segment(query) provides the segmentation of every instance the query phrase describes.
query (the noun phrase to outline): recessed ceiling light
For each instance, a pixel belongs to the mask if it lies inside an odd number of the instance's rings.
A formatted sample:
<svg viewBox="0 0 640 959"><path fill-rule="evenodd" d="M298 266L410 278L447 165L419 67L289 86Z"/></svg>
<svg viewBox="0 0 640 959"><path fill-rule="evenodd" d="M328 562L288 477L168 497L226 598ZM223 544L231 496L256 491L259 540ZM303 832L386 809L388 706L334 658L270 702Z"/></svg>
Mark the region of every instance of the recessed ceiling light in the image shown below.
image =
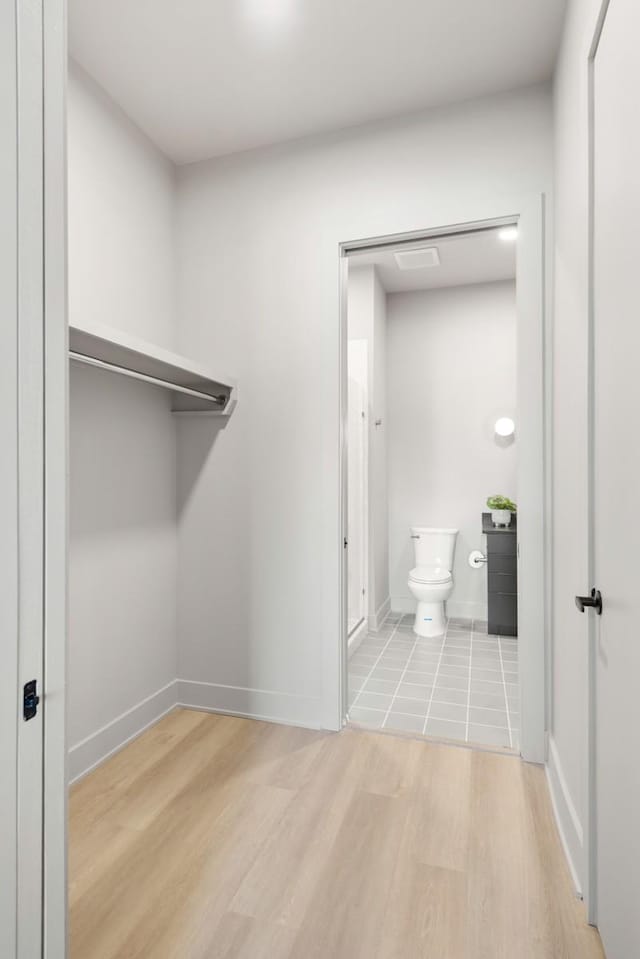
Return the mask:
<svg viewBox="0 0 640 959"><path fill-rule="evenodd" d="M440 266L440 261L438 248L433 247L419 249L403 250L394 252L395 259L400 270L406 270L430 268Z"/></svg>
<svg viewBox="0 0 640 959"><path fill-rule="evenodd" d="M498 235L499 239L505 242L515 242L518 236L518 232L517 227L513 226L509 226L499 230Z"/></svg>
<svg viewBox="0 0 640 959"><path fill-rule="evenodd" d="M270 41L287 36L294 25L296 10L296 0L240 0L239 7L246 22L253 26L257 39Z"/></svg>
<svg viewBox="0 0 640 959"><path fill-rule="evenodd" d="M264 21L282 20L287 18L292 14L295 0L242 0L242 4L245 13L250 19Z"/></svg>

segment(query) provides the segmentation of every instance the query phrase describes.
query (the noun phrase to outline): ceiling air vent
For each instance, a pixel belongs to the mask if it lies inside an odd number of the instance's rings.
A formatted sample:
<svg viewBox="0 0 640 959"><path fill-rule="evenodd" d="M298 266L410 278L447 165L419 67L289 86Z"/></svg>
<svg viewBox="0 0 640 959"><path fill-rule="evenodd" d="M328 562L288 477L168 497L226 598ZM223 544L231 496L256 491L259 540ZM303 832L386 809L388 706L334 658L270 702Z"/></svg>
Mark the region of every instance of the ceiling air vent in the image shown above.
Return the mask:
<svg viewBox="0 0 640 959"><path fill-rule="evenodd" d="M397 264L400 270L405 270L422 269L436 267L440 265L440 260L438 250L436 247L425 248L395 251L394 254Z"/></svg>

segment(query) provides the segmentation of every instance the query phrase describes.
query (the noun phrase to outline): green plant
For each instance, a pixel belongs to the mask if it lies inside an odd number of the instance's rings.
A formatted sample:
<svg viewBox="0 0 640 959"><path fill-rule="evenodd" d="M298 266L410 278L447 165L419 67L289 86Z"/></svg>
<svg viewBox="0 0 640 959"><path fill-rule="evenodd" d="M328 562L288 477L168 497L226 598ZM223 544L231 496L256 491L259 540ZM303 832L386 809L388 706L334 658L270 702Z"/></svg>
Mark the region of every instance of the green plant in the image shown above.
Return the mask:
<svg viewBox="0 0 640 959"><path fill-rule="evenodd" d="M501 495L495 495L488 498L486 504L489 509L494 510L506 510L515 513L517 510L517 506L512 500L505 496Z"/></svg>

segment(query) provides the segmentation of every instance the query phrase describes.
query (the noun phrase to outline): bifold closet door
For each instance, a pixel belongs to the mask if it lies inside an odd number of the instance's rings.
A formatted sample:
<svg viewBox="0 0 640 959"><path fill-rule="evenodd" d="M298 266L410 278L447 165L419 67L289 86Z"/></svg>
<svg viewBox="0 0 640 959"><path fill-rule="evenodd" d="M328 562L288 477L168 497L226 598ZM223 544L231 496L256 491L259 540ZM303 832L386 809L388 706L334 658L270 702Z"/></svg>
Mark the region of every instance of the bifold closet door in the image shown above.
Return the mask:
<svg viewBox="0 0 640 959"><path fill-rule="evenodd" d="M42 8L40 4L16 2L0 4L0 134L3 144L0 159L0 434L2 449L0 460L0 573L2 585L0 609L0 953L3 959L36 959L42 952L43 719L41 706L30 719L31 709L25 713L24 686L33 680L42 692L44 635L44 454L43 115Z"/></svg>

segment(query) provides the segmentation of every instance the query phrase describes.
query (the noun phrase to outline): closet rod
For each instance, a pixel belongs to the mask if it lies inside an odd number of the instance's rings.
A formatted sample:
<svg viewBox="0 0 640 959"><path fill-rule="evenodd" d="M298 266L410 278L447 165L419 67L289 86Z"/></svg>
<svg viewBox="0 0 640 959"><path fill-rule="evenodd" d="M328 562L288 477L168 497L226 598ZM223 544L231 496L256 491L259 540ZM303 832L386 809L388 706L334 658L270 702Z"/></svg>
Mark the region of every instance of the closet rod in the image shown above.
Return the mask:
<svg viewBox="0 0 640 959"><path fill-rule="evenodd" d="M71 360L100 368L110 372L116 373L176 392L208 401L219 406L226 404L228 398L225 394L214 395L161 379L133 370L73 351L69 351L69 356Z"/></svg>

